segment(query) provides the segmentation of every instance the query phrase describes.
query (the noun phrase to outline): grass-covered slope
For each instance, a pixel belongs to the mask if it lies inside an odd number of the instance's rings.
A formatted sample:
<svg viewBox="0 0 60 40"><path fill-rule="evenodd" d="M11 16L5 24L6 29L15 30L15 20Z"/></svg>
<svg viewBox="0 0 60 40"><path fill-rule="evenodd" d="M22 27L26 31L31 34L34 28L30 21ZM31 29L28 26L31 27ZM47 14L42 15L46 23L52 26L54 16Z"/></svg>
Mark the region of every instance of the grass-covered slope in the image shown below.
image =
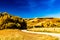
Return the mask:
<svg viewBox="0 0 60 40"><path fill-rule="evenodd" d="M28 31L39 32L44 32L55 33L60 33L60 28L30 28L32 29L27 29Z"/></svg>
<svg viewBox="0 0 60 40"><path fill-rule="evenodd" d="M52 27L52 28L56 27L60 28L60 18L33 18L29 19L23 18L17 16L11 15L6 12L2 12L1 14L0 12L0 29L9 29L7 28L12 29L10 28L15 29L20 29L33 28L48 28Z"/></svg>
<svg viewBox="0 0 60 40"><path fill-rule="evenodd" d="M47 35L43 35L43 34L32 34L32 33L26 33L19 30L17 29L40 28L41 27L45 28L45 27L51 27L50 25L53 24L55 25L57 23L54 21L54 23L52 23L53 21L50 21L50 19L49 20L48 19L45 19L43 18L43 19L42 18L38 18L38 19L34 18L33 19L25 19L20 17L22 17L14 16L14 15L11 15L6 12L2 12L2 13L0 13L0 40L58 40L58 38ZM48 26L46 25L49 24ZM59 28L60 26L58 26ZM44 24L42 25L42 24ZM57 25L59 25L57 24ZM54 19L55 20L55 19ZM45 22L44 22L45 21ZM50 23L50 24L49 23ZM52 26L53 27L53 26ZM2 30L3 29L3 30Z"/></svg>
<svg viewBox="0 0 60 40"><path fill-rule="evenodd" d="M55 27L60 28L60 18L32 18L34 19L29 19L25 20L27 21L27 28L54 28Z"/></svg>
<svg viewBox="0 0 60 40"><path fill-rule="evenodd" d="M17 29L6 29L4 30L0 30L0 40L58 40L58 38L47 35L42 34L38 34L26 33L21 31Z"/></svg>

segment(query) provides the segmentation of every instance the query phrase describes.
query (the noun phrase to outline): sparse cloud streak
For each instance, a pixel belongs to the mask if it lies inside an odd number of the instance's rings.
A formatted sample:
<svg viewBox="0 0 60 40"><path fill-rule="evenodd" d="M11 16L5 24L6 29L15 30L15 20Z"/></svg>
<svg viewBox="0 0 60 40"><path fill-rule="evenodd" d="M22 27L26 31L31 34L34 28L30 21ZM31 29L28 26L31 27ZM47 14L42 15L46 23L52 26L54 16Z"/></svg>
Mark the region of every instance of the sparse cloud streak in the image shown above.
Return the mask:
<svg viewBox="0 0 60 40"><path fill-rule="evenodd" d="M0 12L2 12L6 11L10 13L13 13L15 15L21 16L25 18L29 18L32 17L30 18L38 16L39 17L51 14L55 14L53 13L57 14L57 12L60 12L60 0L0 0ZM17 15L17 13L18 13L18 14ZM24 15L23 16L23 14L24 14ZM31 16L30 17L30 15L31 15Z"/></svg>
<svg viewBox="0 0 60 40"><path fill-rule="evenodd" d="M43 17L49 17L60 18L60 13L56 13L58 14L50 14Z"/></svg>

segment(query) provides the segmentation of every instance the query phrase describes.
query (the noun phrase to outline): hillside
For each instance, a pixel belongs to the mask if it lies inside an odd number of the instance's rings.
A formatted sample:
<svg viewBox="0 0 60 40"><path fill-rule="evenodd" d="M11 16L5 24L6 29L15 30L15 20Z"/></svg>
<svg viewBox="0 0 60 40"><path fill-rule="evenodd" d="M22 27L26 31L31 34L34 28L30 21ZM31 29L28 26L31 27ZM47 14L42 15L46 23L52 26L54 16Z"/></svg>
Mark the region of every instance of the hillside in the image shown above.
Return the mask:
<svg viewBox="0 0 60 40"><path fill-rule="evenodd" d="M30 19L26 18L28 19L24 18L23 18L9 14L7 12L4 12L0 13L0 29L21 29L34 28L49 28L53 27L51 28L58 27L59 29L60 25L60 18L28 18Z"/></svg>
<svg viewBox="0 0 60 40"><path fill-rule="evenodd" d="M34 19L30 19L28 20L27 18L27 28L43 28L41 27L46 28L54 27L52 28L56 27L60 27L60 18L32 18Z"/></svg>
<svg viewBox="0 0 60 40"><path fill-rule="evenodd" d="M1 13L0 14L0 39L3 40L58 40L58 38L48 35L40 34L29 33L23 32L20 30L26 29L26 30L30 28L45 28L56 27L60 27L60 18L33 18L29 19L23 18L6 13L8 12L3 12Z"/></svg>

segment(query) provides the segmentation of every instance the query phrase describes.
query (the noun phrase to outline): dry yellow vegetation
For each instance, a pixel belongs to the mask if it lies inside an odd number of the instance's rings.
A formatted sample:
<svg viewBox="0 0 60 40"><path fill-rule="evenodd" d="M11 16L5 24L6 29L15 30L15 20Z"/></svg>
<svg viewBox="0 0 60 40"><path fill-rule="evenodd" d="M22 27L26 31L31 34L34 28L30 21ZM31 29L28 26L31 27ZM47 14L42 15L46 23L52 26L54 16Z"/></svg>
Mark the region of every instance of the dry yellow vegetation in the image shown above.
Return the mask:
<svg viewBox="0 0 60 40"><path fill-rule="evenodd" d="M5 30L0 30L0 40L58 40L58 38L47 35L42 34L38 34L26 33L21 31L17 29L3 29Z"/></svg>
<svg viewBox="0 0 60 40"><path fill-rule="evenodd" d="M54 27L52 28L56 27L60 27L60 19L58 18L38 18L28 19L24 19L17 16L11 15L6 12L2 12L4 13L0 13L0 40L58 40L58 38L50 36L50 35L39 34L27 33L23 32L20 30L17 29L24 29L28 28L26 29L32 28L42 28L40 27L45 28ZM43 29L39 29L41 30ZM51 31L51 30L50 29L50 31Z"/></svg>
<svg viewBox="0 0 60 40"><path fill-rule="evenodd" d="M25 19L17 16L11 15L6 12L2 12L4 13L0 13L0 29L9 29L7 28L12 29L10 28L14 29L18 28L16 29L21 29L34 28L48 28L53 27L51 28L58 27L60 28L60 18L37 18Z"/></svg>
<svg viewBox="0 0 60 40"><path fill-rule="evenodd" d="M60 18L36 18L28 20L27 21L27 28L43 28L41 27L45 28L49 28L52 27L52 28L56 27L60 28Z"/></svg>
<svg viewBox="0 0 60 40"><path fill-rule="evenodd" d="M30 31L39 32L45 32L56 33L60 33L60 28L33 28L29 29L26 30Z"/></svg>

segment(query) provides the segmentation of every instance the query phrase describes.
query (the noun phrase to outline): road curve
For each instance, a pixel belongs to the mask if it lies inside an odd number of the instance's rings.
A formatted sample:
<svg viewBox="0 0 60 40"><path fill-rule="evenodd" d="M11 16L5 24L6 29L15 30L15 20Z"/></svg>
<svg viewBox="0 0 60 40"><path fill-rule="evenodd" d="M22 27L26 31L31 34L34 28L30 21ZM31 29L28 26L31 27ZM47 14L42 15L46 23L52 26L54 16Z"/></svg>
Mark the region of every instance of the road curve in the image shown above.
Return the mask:
<svg viewBox="0 0 60 40"><path fill-rule="evenodd" d="M21 31L29 33L41 34L44 34L54 36L58 38L59 38L59 40L60 40L60 35L60 34L56 33L52 33L42 32L33 32L25 30L21 30Z"/></svg>

